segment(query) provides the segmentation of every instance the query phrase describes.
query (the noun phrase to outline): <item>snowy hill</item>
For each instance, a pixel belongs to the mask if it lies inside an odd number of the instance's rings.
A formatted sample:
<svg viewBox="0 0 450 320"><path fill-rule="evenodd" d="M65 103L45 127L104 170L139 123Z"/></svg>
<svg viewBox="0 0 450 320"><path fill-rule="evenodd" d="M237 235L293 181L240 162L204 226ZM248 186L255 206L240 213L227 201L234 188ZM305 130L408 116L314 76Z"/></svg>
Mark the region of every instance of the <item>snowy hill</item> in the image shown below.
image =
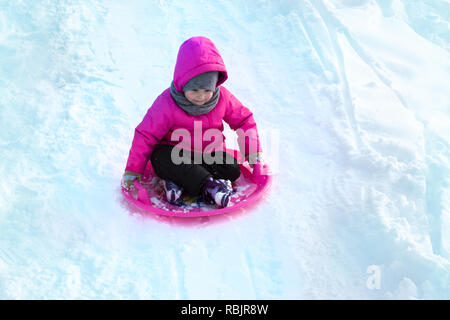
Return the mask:
<svg viewBox="0 0 450 320"><path fill-rule="evenodd" d="M0 2L0 299L112 299L450 299L450 1L415 0L183 1L42 1ZM135 128L155 98L170 85L178 48L185 39L201 34L215 42L229 71L226 87L254 112L268 163L276 172L271 192L255 208L225 216L184 221L143 214L123 201L119 185ZM235 139L234 133L227 129L227 142Z"/></svg>

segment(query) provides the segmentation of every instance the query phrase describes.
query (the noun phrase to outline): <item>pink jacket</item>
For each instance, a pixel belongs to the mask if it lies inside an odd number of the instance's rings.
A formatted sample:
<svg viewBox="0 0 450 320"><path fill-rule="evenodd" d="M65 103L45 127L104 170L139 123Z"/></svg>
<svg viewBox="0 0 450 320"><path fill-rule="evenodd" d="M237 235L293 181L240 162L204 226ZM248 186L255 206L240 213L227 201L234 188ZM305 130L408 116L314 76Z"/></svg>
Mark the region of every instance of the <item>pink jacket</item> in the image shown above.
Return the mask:
<svg viewBox="0 0 450 320"><path fill-rule="evenodd" d="M171 95L169 88L159 95L147 112L142 121L136 128L126 167L127 170L139 173L143 173L155 145L160 144L178 145L182 139L180 147L198 152L211 152L217 150L225 150L225 138L222 132L224 128L222 120L229 124L230 128L237 131L239 145L242 153L246 156L252 153L261 151L259 141L256 124L251 111L247 108L222 85L227 79L227 72L221 56L212 41L204 37L193 37L184 42L179 49L174 75L174 85L178 92L182 92L182 88L191 78L208 71L221 71L217 85L220 89L220 95L217 105L207 114L194 116L187 113L176 104ZM213 127L220 135L217 140L205 134ZM175 135L172 135L176 129Z"/></svg>

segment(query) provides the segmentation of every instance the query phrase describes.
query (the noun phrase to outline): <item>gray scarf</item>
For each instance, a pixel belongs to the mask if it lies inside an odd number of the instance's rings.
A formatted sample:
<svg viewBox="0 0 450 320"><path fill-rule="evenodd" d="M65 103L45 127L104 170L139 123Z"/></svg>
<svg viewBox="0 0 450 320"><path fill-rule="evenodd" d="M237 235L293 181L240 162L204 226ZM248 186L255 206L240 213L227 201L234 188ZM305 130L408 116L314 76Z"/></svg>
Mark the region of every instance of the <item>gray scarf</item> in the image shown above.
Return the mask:
<svg viewBox="0 0 450 320"><path fill-rule="evenodd" d="M201 115L205 114L209 112L216 106L219 99L220 93L220 87L216 88L211 99L201 106L197 106L193 104L188 100L186 98L183 94L178 92L175 87L173 81L172 81L170 89L171 90L171 94L177 105L181 108L187 113L191 115Z"/></svg>

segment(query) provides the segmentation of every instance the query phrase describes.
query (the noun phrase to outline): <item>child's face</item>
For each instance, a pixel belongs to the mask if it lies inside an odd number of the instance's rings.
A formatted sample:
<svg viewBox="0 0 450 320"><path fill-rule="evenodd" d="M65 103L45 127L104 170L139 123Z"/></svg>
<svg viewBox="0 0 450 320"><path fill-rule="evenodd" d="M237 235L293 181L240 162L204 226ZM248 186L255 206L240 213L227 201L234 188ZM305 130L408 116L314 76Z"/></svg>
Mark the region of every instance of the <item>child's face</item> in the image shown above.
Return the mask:
<svg viewBox="0 0 450 320"><path fill-rule="evenodd" d="M193 104L199 106L203 105L205 103L211 99L213 95L213 91L209 90L200 89L196 89L194 90L189 90L184 92L186 98Z"/></svg>

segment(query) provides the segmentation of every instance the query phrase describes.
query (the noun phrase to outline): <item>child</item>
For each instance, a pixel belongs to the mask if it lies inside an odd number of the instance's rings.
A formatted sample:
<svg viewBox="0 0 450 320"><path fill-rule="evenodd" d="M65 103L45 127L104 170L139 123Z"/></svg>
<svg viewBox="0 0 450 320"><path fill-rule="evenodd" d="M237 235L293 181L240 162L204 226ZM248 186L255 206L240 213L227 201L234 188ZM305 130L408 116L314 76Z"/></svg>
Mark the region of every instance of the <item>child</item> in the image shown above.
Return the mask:
<svg viewBox="0 0 450 320"><path fill-rule="evenodd" d="M194 196L201 195L205 202L222 207L227 207L232 190L231 183L241 175L238 160L225 151L225 138L223 134L223 120L229 124L230 128L237 131L240 150L252 167L256 161L262 161L262 155L256 125L251 112L245 107L222 85L228 78L227 70L219 53L212 41L204 37L194 37L185 41L180 47L171 86L162 93L148 110L143 120L136 128L125 171L122 180L122 185L129 190L136 178L140 181L148 160L150 160L156 175L162 179L167 201L174 204L180 199L182 192ZM212 137L214 141L208 144ZM180 136L184 141L179 142Z"/></svg>

